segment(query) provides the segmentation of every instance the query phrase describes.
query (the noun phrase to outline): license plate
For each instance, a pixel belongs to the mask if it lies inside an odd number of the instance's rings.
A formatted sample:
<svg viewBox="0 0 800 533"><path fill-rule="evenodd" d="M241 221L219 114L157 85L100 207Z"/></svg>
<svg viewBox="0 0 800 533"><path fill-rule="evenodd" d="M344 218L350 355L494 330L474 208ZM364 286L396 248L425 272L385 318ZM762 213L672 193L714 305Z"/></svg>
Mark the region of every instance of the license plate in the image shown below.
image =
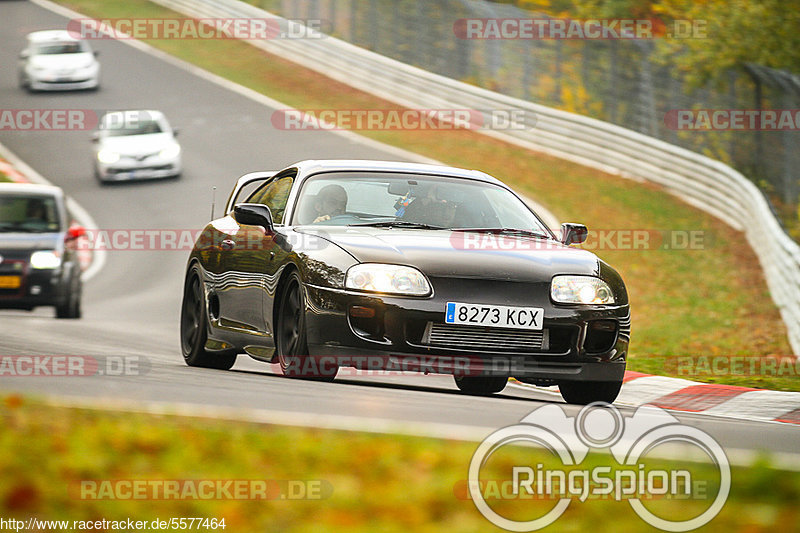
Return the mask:
<svg viewBox="0 0 800 533"><path fill-rule="evenodd" d="M452 302L447 302L445 322L449 324L459 324L507 328L539 330L543 329L543 323L544 309L527 307L505 306Z"/></svg>
<svg viewBox="0 0 800 533"><path fill-rule="evenodd" d="M21 283L21 278L18 276L0 276L0 289L15 289L20 287Z"/></svg>

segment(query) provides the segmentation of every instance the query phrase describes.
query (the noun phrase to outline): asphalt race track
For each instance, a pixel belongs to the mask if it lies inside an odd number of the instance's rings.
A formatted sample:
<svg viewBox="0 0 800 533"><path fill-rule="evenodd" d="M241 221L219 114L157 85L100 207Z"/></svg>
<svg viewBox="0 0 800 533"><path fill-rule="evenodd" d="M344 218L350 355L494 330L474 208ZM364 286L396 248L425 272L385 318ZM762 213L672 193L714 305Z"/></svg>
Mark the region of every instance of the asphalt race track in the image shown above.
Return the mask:
<svg viewBox="0 0 800 533"><path fill-rule="evenodd" d="M180 403L296 413L298 417L334 415L403 423L439 424L490 431L516 421L554 396L508 386L502 395L490 398L460 395L449 376L349 377L330 384L292 380L271 374L271 368L241 355L233 370L227 372L189 368L183 363L178 342L178 321L184 268L188 250L176 251L115 251L108 253L105 267L85 285L82 321L55 320L52 309L39 309L34 312L0 311L0 355L50 355L127 356L146 361L143 375L45 378L1 377L0 392L19 391L35 394L101 398ZM320 158L398 159L397 153L333 133L276 131L272 126L268 107L119 41L97 41L91 44L100 52L102 82L100 92L27 94L17 87L17 55L24 45L24 36L31 31L66 27L66 19L26 1L0 3L0 109L88 109L99 110L149 108L161 110L180 131L185 170L182 179L101 187L92 177L90 132L0 132L0 142L50 181L62 187L90 213L100 229L200 229L209 218L212 186L217 186L217 206L223 203L236 178L249 171L281 168L297 160ZM680 421L704 429L728 449L761 450L797 454L797 426L679 414Z"/></svg>

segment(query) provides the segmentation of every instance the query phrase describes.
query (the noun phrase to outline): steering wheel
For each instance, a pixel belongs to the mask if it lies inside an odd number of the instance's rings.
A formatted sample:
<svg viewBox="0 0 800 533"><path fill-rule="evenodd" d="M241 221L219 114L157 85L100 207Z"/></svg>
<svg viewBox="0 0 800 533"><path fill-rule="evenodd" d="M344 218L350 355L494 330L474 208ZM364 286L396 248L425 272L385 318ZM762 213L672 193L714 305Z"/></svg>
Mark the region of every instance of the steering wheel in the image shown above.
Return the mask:
<svg viewBox="0 0 800 533"><path fill-rule="evenodd" d="M360 218L356 216L347 214L337 215L330 218L330 219L314 223L314 225L343 225L360 220Z"/></svg>

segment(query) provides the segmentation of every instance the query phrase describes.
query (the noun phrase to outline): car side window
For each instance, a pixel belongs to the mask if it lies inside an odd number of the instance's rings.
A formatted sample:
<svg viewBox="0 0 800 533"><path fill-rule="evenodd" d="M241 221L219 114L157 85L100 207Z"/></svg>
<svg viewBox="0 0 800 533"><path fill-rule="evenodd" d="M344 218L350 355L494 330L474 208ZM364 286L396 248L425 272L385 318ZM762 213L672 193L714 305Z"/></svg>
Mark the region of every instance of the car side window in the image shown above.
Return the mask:
<svg viewBox="0 0 800 533"><path fill-rule="evenodd" d="M248 203L257 203L265 205L270 209L274 223L277 224L282 224L285 211L288 199L294 180L294 176L292 175L275 179L264 185L255 191L248 199Z"/></svg>

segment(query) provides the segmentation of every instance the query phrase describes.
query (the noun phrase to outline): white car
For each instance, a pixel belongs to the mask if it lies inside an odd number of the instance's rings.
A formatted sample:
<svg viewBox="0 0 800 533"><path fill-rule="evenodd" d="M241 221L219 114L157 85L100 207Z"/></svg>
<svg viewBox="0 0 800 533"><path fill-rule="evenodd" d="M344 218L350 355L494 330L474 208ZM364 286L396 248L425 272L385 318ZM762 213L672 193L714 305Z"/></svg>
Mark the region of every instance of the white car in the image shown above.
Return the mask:
<svg viewBox="0 0 800 533"><path fill-rule="evenodd" d="M33 91L96 89L99 87L100 73L100 66L96 58L97 52L93 52L87 41L75 38L67 30L49 30L29 33L26 47L20 54L19 82L21 87Z"/></svg>
<svg viewBox="0 0 800 533"><path fill-rule="evenodd" d="M177 131L171 128L162 112L150 110L118 111L107 113L101 118L98 128L93 135L95 177L103 182L174 177L179 177L182 171L181 148L176 139Z"/></svg>

